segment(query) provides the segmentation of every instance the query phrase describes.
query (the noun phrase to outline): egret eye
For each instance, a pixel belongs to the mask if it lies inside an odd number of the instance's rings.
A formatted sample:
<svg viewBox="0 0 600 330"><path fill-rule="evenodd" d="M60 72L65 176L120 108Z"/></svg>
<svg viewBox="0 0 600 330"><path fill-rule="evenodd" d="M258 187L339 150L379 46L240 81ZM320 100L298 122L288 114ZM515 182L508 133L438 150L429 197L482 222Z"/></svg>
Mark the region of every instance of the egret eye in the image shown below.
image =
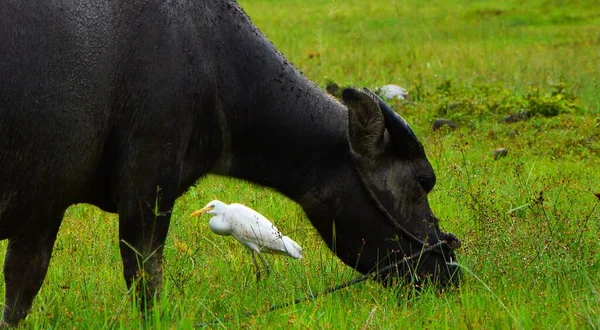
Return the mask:
<svg viewBox="0 0 600 330"><path fill-rule="evenodd" d="M429 193L433 188L435 186L436 180L435 176L419 176L418 179L419 183L425 192Z"/></svg>

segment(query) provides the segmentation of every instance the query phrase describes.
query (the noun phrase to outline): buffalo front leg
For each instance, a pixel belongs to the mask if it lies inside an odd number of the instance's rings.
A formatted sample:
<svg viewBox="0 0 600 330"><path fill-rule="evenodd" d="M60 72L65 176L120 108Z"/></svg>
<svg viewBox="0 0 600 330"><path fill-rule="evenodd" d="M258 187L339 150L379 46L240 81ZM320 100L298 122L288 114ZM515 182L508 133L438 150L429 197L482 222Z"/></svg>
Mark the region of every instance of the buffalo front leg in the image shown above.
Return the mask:
<svg viewBox="0 0 600 330"><path fill-rule="evenodd" d="M4 265L5 287L5 305L3 311L3 323L11 325L15 325L25 318L29 312L35 297L42 285L47 272L51 257L59 226L58 225L50 229L45 230L9 238L7 250Z"/></svg>
<svg viewBox="0 0 600 330"><path fill-rule="evenodd" d="M119 226L120 250L124 268L124 276L128 288L134 290L140 309L144 311L152 306L154 297L159 298L162 281L162 268L163 250L170 222L170 211L175 200L173 199L168 203L161 202L162 206L169 205L165 208L151 205L145 202L132 203L127 205L119 214Z"/></svg>

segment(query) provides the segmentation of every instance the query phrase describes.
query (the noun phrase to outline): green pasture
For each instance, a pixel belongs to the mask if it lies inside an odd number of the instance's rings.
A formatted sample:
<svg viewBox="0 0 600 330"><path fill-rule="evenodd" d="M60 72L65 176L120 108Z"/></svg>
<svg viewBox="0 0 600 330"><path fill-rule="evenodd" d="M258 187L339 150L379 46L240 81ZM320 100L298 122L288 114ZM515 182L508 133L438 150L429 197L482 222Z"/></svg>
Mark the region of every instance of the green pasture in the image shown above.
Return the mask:
<svg viewBox="0 0 600 330"><path fill-rule="evenodd" d="M600 321L600 198L593 195L600 192L600 7L597 0L468 1L244 0L240 4L271 41L314 82L322 87L331 84L374 87L392 83L408 88L412 102L389 102L409 122L422 141L439 180L429 199L443 229L455 233L464 243L458 254L465 276L460 289L441 293L427 290L415 298L406 288L385 289L371 280L299 305L265 313L270 306L298 299L361 275L341 263L327 248L298 206L272 190L234 179L208 176L177 201L165 250L163 294L149 321L143 324L124 283L118 247L117 217L89 205L76 205L67 210L46 281L22 328L45 329L149 328L162 329L186 329L202 322L213 322L210 328L284 329L599 329ZM208 229L208 217L189 218L188 214L215 199L246 204L262 213L305 249L303 261L267 255L273 271L268 279L256 283L249 253L233 239L216 236ZM457 129L430 130L435 118L447 118L459 125ZM508 124L501 119L527 110L530 119ZM500 147L508 149L507 157L494 159L491 151ZM258 315L243 317L248 311L259 311Z"/></svg>

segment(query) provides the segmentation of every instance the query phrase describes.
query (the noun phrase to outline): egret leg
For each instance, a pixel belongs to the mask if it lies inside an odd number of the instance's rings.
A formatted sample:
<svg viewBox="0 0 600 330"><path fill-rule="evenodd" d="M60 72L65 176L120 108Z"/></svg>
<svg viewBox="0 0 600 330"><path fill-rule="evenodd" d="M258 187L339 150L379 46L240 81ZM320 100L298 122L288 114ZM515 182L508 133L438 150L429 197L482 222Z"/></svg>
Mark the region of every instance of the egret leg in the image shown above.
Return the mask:
<svg viewBox="0 0 600 330"><path fill-rule="evenodd" d="M264 257L261 253L257 252L258 255L262 263L266 270L267 276L267 278L270 274L270 268L268 264L264 258Z"/></svg>
<svg viewBox="0 0 600 330"><path fill-rule="evenodd" d="M257 282L260 281L261 277L261 274L259 266L256 259L255 252L256 251L251 251L251 254L254 265L256 270L255 274L257 279ZM259 255L260 257L260 254Z"/></svg>

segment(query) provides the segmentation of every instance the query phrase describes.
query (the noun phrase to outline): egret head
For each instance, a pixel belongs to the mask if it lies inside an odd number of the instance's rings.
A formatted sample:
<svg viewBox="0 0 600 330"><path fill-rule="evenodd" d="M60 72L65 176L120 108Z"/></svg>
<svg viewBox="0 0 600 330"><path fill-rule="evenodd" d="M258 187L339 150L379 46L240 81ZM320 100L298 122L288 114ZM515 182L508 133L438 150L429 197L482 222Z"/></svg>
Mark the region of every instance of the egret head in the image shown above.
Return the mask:
<svg viewBox="0 0 600 330"><path fill-rule="evenodd" d="M454 250L460 246L460 242L453 234L443 232L428 202L428 196L435 186L436 176L422 146L407 123L379 98L368 90L347 89L343 93L343 99L348 109L348 136L350 151L344 163L332 163L327 175L320 176L323 182L309 194L305 209L311 221L331 248L345 263L363 273L369 272L398 263L397 267L379 277L388 283L387 279L398 277L420 284L429 280L444 285L458 282L460 275ZM424 250L423 256L404 263L403 258ZM427 249L432 245L440 248Z"/></svg>
<svg viewBox="0 0 600 330"><path fill-rule="evenodd" d="M201 215L206 213L214 215L222 215L225 211L225 210L227 206L228 205L218 200L214 200L210 202L205 206L205 207L197 211L196 211L191 214L192 217Z"/></svg>

